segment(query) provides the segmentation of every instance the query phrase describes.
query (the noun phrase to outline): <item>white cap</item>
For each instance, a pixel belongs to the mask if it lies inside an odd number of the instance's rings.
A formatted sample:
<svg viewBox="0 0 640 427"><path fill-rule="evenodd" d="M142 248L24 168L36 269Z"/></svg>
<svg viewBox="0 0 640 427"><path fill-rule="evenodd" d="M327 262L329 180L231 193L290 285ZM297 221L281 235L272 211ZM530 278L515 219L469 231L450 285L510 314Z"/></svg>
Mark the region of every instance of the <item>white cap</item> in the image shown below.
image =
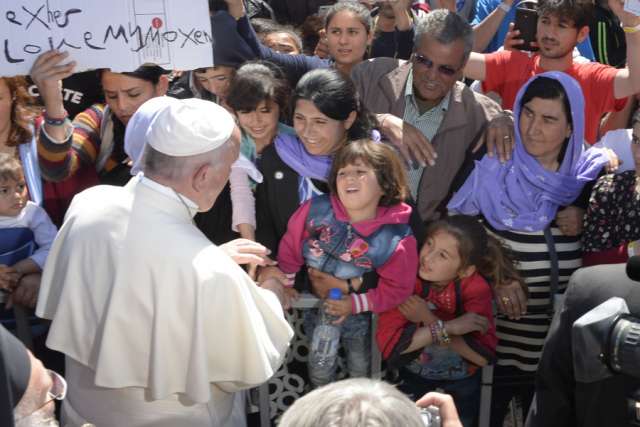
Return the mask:
<svg viewBox="0 0 640 427"><path fill-rule="evenodd" d="M129 121L126 127L124 142L124 150L132 161L131 175L136 175L141 169L142 156L146 142L145 136L150 125L160 111L172 104L179 104L180 100L167 96L161 96L152 98L141 105Z"/></svg>
<svg viewBox="0 0 640 427"><path fill-rule="evenodd" d="M152 122L146 134L146 142L156 150L168 156L179 157L191 156L211 151L223 145L230 137L235 126L235 122L231 114L222 107L210 101L192 98L181 100L177 103L172 103L160 111Z"/></svg>

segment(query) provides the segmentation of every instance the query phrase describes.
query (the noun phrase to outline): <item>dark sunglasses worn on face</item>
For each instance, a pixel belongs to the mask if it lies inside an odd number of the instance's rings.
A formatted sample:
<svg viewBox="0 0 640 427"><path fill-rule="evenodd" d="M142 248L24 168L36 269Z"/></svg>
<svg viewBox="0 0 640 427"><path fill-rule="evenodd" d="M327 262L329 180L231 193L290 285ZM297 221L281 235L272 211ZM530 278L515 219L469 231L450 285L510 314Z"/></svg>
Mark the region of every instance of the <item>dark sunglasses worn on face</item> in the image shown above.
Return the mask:
<svg viewBox="0 0 640 427"><path fill-rule="evenodd" d="M434 62L425 56L419 53L414 53L413 55L414 63L418 64L427 68L427 69L431 69L435 66ZM437 71L441 74L448 77L452 77L459 69L455 69L449 66L445 65L437 65Z"/></svg>

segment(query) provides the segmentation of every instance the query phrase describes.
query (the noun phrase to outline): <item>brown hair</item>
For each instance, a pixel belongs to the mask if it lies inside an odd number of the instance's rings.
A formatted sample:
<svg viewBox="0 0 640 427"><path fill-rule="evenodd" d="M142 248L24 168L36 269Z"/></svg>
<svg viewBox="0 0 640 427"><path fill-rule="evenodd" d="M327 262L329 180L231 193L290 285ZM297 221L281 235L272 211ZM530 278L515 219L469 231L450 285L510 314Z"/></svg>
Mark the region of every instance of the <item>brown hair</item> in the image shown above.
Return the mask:
<svg viewBox="0 0 640 427"><path fill-rule="evenodd" d="M493 284L505 284L516 280L526 292L526 287L516 267L516 262L511 251L507 248L495 237L487 232L484 227L476 218L465 215L456 215L432 223L427 229L426 235L431 236L439 231L444 231L456 239L461 262L460 271L470 266L475 266L478 273L482 275Z"/></svg>
<svg viewBox="0 0 640 427"><path fill-rule="evenodd" d="M22 166L19 160L15 156L3 153L0 153L0 183L8 181L20 181L24 179Z"/></svg>
<svg viewBox="0 0 640 427"><path fill-rule="evenodd" d="M368 139L361 139L346 144L336 154L333 159L331 171L329 175L329 186L332 193L337 194L337 188L336 183L338 171L345 166L353 164L359 159L374 170L378 182L383 192L379 206L390 206L404 201L408 195L407 176L403 165L399 157L393 149L384 143L378 143Z"/></svg>
<svg viewBox="0 0 640 427"><path fill-rule="evenodd" d="M7 85L12 101L10 117L11 126L6 145L12 147L29 142L33 135L30 125L32 121L38 113L33 106L34 100L27 92L27 84L26 79L22 76L14 77L0 77Z"/></svg>

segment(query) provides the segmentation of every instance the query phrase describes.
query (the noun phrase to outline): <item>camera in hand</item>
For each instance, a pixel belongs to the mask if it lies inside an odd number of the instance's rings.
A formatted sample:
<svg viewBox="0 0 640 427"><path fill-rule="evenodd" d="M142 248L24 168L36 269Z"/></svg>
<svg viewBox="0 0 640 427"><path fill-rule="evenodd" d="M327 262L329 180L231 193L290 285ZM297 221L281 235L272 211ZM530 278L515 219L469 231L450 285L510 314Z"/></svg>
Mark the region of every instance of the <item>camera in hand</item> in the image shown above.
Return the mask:
<svg viewBox="0 0 640 427"><path fill-rule="evenodd" d="M441 427L442 424L438 406L430 406L423 409L422 407L420 411L423 423L424 423L425 427Z"/></svg>
<svg viewBox="0 0 640 427"><path fill-rule="evenodd" d="M590 383L603 380L614 375L624 375L640 379L640 319L631 315L624 299L617 297L613 297L588 312L574 322L572 329L573 363L576 381L584 383ZM636 390L633 396L628 396L628 405L631 424L640 425L640 390Z"/></svg>
<svg viewBox="0 0 640 427"><path fill-rule="evenodd" d="M520 31L519 37L525 42L520 45L514 47L518 49L531 52L539 50L531 44L536 41L537 26L538 14L536 8L538 3L530 1L526 1L519 4L516 10L514 26L514 29Z"/></svg>

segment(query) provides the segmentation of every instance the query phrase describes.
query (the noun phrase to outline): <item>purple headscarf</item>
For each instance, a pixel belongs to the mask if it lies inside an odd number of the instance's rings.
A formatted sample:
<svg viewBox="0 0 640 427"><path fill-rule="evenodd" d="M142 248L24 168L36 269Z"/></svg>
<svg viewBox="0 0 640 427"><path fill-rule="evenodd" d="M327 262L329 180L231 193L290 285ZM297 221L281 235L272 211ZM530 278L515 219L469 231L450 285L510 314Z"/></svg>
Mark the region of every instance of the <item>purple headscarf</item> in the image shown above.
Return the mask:
<svg viewBox="0 0 640 427"><path fill-rule="evenodd" d="M544 230L554 219L559 207L569 205L578 197L584 185L597 177L601 169L609 160L603 149L592 147L585 150L584 141L584 98L579 84L570 76L561 72L547 72L532 77L519 91L514 104L514 119L515 147L512 159L502 165L496 157L485 156L475 164L475 169L458 192L454 196L448 205L448 209L458 213L472 215L481 214L495 229L531 232ZM531 82L540 77L547 77L558 81L563 87L571 107L572 131L562 163L556 172L548 171L532 156L526 150L522 142L519 127L522 97Z"/></svg>
<svg viewBox="0 0 640 427"><path fill-rule="evenodd" d="M329 172L331 167L332 157L328 155L310 155L296 135L280 133L276 137L274 143L276 151L279 157L300 176L323 181L327 181Z"/></svg>

